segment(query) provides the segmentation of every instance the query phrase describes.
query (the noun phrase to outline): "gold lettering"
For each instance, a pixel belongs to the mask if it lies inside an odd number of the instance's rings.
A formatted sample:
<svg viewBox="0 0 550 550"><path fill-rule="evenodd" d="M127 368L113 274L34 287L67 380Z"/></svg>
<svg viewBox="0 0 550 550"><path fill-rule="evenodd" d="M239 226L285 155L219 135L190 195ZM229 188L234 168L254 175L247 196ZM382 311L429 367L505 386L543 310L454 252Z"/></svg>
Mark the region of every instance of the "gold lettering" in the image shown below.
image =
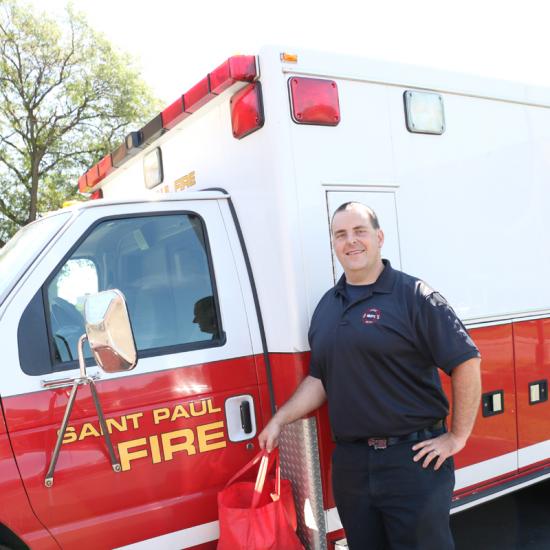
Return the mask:
<svg viewBox="0 0 550 550"><path fill-rule="evenodd" d="M152 411L153 413L154 423L159 425L160 421L165 420L170 417L170 412L168 408L162 408L160 409L156 409Z"/></svg>
<svg viewBox="0 0 550 550"><path fill-rule="evenodd" d="M212 403L212 399L209 398L207 401L208 405L208 413L212 413L221 412L221 408L214 408L213 404Z"/></svg>
<svg viewBox="0 0 550 550"><path fill-rule="evenodd" d="M78 439L81 440L85 439L87 437L91 436L98 437L101 435L99 431L90 423L85 423L83 426L82 430Z"/></svg>
<svg viewBox="0 0 550 550"><path fill-rule="evenodd" d="M127 431L128 428L127 423L127 418L123 416L123 417L120 418L120 424L116 419L112 418L106 419L106 422L109 433L113 433L114 428L115 429L120 432Z"/></svg>
<svg viewBox="0 0 550 550"><path fill-rule="evenodd" d="M184 189L196 185L196 180L195 173L194 171L174 181L174 187L176 191L180 191Z"/></svg>
<svg viewBox="0 0 550 550"><path fill-rule="evenodd" d="M151 449L152 456L152 460L153 464L156 464L161 462L162 460L160 452L159 440L157 435L154 435L149 437L149 441Z"/></svg>
<svg viewBox="0 0 550 550"><path fill-rule="evenodd" d="M126 418L131 420L134 429L138 429L139 427L139 419L144 416L142 412L137 412L139 413L135 413L126 415Z"/></svg>
<svg viewBox="0 0 550 550"><path fill-rule="evenodd" d="M173 458L174 453L185 450L189 456L196 454L196 450L193 444L194 442L194 434L192 430L188 429L182 429L175 431L161 434L162 445L164 453L164 458L166 461L174 459ZM184 438L183 442L173 444L172 441L178 438Z"/></svg>
<svg viewBox="0 0 550 550"><path fill-rule="evenodd" d="M75 428L70 426L68 426L64 435L63 442L63 444L66 444L71 443L77 441L78 437L77 437Z"/></svg>
<svg viewBox="0 0 550 550"><path fill-rule="evenodd" d="M192 416L201 416L206 414L207 410L206 405L207 405L205 401L203 400L202 400L198 402L201 404L201 410L197 412L195 409L196 402L192 402L190 405L190 412Z"/></svg>
<svg viewBox="0 0 550 550"><path fill-rule="evenodd" d="M177 419L182 417L186 418L190 418L189 413L185 410L184 406L180 404L175 407L173 412L172 414L171 421L173 421Z"/></svg>
<svg viewBox="0 0 550 550"><path fill-rule="evenodd" d="M197 429L199 452L206 452L226 447L226 442L225 440L214 443L209 443L209 441L216 439L224 438L223 426L225 425L222 421L212 423L198 426ZM221 428L223 430L210 433L206 433L211 430L215 430Z"/></svg>
<svg viewBox="0 0 550 550"><path fill-rule="evenodd" d="M141 458L147 457L148 455L147 449L143 449L131 452L130 449L134 447L145 446L147 441L145 437L133 440L119 443L117 444L121 465L122 471L128 471L131 467L131 461Z"/></svg>

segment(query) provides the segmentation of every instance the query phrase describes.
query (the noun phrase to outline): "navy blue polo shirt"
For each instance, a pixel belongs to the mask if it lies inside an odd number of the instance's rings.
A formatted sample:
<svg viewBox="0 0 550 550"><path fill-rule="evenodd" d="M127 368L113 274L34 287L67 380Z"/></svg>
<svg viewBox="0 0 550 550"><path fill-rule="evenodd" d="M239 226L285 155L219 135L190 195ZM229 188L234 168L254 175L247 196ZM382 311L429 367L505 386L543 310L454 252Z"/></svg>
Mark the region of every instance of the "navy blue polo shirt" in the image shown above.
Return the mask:
<svg viewBox="0 0 550 550"><path fill-rule="evenodd" d="M479 352L464 326L446 300L423 281L392 268L389 261L383 260L385 267L375 284L363 286L363 294L357 298L358 288L348 293L344 274L335 287L322 297L313 315L309 333L311 352L310 375L321 380L327 394L331 426L335 438L346 440L375 436L399 436L427 427L448 415L449 405L441 386L438 367L449 375L454 367L471 358L479 356Z"/></svg>

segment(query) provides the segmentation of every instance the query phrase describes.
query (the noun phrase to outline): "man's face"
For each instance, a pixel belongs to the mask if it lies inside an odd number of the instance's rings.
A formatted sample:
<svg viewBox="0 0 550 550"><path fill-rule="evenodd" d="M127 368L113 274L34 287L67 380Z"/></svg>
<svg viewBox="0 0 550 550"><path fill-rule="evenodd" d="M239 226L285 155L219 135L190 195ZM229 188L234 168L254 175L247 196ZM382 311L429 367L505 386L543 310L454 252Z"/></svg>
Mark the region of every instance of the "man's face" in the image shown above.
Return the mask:
<svg viewBox="0 0 550 550"><path fill-rule="evenodd" d="M214 304L212 298L207 298L195 303L193 323L199 324L199 329L203 332L214 334L217 329L215 319Z"/></svg>
<svg viewBox="0 0 550 550"><path fill-rule="evenodd" d="M366 209L359 207L352 207L335 215L332 224L332 240L335 253L349 280L351 275L354 279L362 275L368 275L379 266L381 259L381 248L384 241L384 236L382 230L373 228L371 220Z"/></svg>

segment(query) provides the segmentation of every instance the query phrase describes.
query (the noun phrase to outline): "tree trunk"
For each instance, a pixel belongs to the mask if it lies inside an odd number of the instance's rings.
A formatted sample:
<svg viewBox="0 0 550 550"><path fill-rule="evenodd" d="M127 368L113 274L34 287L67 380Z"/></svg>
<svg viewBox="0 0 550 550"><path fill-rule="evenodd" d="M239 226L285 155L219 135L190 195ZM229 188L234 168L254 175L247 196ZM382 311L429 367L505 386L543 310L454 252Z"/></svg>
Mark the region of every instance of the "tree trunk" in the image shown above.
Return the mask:
<svg viewBox="0 0 550 550"><path fill-rule="evenodd" d="M38 154L34 154L31 159L32 164L31 181L30 203L29 210L28 223L36 219L37 211L37 197L38 193L39 173L40 156Z"/></svg>

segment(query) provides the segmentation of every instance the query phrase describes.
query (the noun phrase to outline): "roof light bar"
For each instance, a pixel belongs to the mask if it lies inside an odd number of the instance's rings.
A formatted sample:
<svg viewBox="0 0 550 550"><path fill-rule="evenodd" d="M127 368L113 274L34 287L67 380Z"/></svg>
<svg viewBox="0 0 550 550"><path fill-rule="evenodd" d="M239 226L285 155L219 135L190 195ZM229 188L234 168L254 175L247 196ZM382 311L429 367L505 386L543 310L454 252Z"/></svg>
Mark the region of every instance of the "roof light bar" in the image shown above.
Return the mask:
<svg viewBox="0 0 550 550"><path fill-rule="evenodd" d="M100 180L98 166L96 163L96 165L89 169L86 173L86 180L88 188L93 188Z"/></svg>
<svg viewBox="0 0 550 550"><path fill-rule="evenodd" d="M167 130L172 128L184 119L191 115L189 114L191 113L185 112L184 105L184 99L182 95L178 99L165 109L161 113L163 127Z"/></svg>
<svg viewBox="0 0 550 550"><path fill-rule="evenodd" d="M78 179L78 187L80 192L85 193L90 191L100 181L126 162L143 148L151 144L165 132L172 128L236 82L254 82L260 77L255 56L238 55L231 57L209 74L150 121L138 131L132 132L126 137L123 143ZM237 111L239 121L237 131L239 138L249 134L263 125L263 110L261 106L261 88L247 91L251 95L243 94L246 98L240 100L241 107ZM249 113L245 115L247 108Z"/></svg>
<svg viewBox="0 0 550 550"><path fill-rule="evenodd" d="M162 114L160 113L150 121L144 126L140 130L143 147L153 142L167 130L163 127Z"/></svg>
<svg viewBox="0 0 550 550"><path fill-rule="evenodd" d="M104 178L108 175L114 170L111 157L111 154L107 154L98 164L98 168L99 176L100 180Z"/></svg>
<svg viewBox="0 0 550 550"><path fill-rule="evenodd" d="M79 177L78 182L78 189L80 193L85 193L89 191L89 189L87 185L87 182L86 173Z"/></svg>
<svg viewBox="0 0 550 550"><path fill-rule="evenodd" d="M237 81L252 82L257 78L256 60L254 56L247 56L241 55L239 56L233 56L209 74L210 84L212 93L219 94L229 87Z"/></svg>
<svg viewBox="0 0 550 550"><path fill-rule="evenodd" d="M135 131L127 135L124 141L112 154L112 163L115 168L119 167L127 161L133 156L138 153L142 146L142 139L141 132Z"/></svg>
<svg viewBox="0 0 550 550"><path fill-rule="evenodd" d="M189 113L193 113L216 96L212 94L210 89L209 78L206 76L194 86L184 94L184 101L185 111Z"/></svg>

